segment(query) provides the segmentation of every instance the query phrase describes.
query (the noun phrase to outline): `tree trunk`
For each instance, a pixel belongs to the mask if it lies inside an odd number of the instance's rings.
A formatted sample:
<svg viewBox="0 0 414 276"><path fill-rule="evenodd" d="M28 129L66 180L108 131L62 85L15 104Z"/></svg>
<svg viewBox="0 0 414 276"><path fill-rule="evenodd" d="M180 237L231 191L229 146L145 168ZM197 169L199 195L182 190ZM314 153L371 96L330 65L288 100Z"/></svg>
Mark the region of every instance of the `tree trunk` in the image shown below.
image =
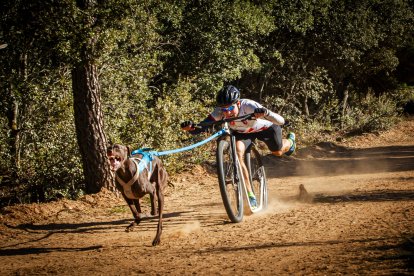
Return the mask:
<svg viewBox="0 0 414 276"><path fill-rule="evenodd" d="M305 94L303 101L303 111L306 116L306 118L309 118L310 114L308 104L308 98Z"/></svg>
<svg viewBox="0 0 414 276"><path fill-rule="evenodd" d="M92 61L85 61L76 66L72 71L72 79L74 102L74 111L77 139L82 159L86 188L86 193L96 193L100 191L102 187L113 189L113 178L111 174L109 164L106 157L106 137L103 126L103 120L101 108L100 89L96 67Z"/></svg>
<svg viewBox="0 0 414 276"><path fill-rule="evenodd" d="M11 163L12 165L10 169L13 177L19 183L19 178L21 167L20 165L21 161L21 145L20 147L22 137L19 125L20 125L20 119L19 108L21 105L21 101L19 101L16 95L18 95L16 85L11 81L7 91L10 98L9 107L7 114L9 128L11 129L9 140L9 145L11 157ZM27 80L27 53L21 53L19 57L19 65L17 73L19 83L25 83ZM20 93L24 94L24 91L20 90ZM20 85L20 89L22 89Z"/></svg>
<svg viewBox="0 0 414 276"><path fill-rule="evenodd" d="M345 120L345 116L347 104L348 99L349 95L349 89L348 84L345 88L343 93L343 97L341 107L341 129L345 128L344 127Z"/></svg>
<svg viewBox="0 0 414 276"><path fill-rule="evenodd" d="M18 126L18 103L12 95L12 100L10 104L9 111L7 112L8 124L11 130L9 139L9 143L11 158L11 163L12 165L10 169L13 177L17 182L20 170L20 132Z"/></svg>

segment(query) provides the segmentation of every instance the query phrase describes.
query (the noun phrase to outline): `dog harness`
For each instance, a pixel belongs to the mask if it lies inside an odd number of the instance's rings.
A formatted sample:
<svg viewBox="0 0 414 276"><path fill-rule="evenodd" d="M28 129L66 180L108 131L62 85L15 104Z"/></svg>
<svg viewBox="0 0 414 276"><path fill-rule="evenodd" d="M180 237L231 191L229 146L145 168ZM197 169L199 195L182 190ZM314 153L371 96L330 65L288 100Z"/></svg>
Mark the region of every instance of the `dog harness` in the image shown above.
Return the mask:
<svg viewBox="0 0 414 276"><path fill-rule="evenodd" d="M116 174L116 179L118 182L123 188L124 193L127 198L132 199L137 199L140 197L136 197L132 191L131 187L138 179L140 174L144 169L148 170L148 180L151 178L152 174L152 160L153 158L151 154L147 152L140 152L138 153L142 154L142 158L129 158L132 160L136 167L136 172L134 176L127 183L125 182ZM148 165L149 165L149 169L148 169Z"/></svg>

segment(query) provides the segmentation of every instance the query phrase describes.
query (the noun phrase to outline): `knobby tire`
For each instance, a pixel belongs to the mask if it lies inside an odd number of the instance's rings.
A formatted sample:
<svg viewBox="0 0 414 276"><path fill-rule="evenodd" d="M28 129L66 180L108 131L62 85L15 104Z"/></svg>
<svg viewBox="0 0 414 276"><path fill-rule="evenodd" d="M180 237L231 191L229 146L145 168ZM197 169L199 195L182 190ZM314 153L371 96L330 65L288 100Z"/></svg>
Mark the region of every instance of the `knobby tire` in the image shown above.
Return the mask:
<svg viewBox="0 0 414 276"><path fill-rule="evenodd" d="M219 181L220 191L225 209L229 218L233 223L237 223L242 221L243 217L243 200L241 178L241 172L239 166L234 166L234 163L232 151L230 144L230 142L223 139L218 141L216 158L217 156L217 168ZM236 167L236 173L233 172Z"/></svg>
<svg viewBox="0 0 414 276"><path fill-rule="evenodd" d="M263 210L267 208L268 204L268 200L267 181L264 167L261 158L260 154L254 146L248 151L246 153L246 159L245 157L247 167L249 172L249 176L252 190L256 196L256 199L258 206L263 205Z"/></svg>

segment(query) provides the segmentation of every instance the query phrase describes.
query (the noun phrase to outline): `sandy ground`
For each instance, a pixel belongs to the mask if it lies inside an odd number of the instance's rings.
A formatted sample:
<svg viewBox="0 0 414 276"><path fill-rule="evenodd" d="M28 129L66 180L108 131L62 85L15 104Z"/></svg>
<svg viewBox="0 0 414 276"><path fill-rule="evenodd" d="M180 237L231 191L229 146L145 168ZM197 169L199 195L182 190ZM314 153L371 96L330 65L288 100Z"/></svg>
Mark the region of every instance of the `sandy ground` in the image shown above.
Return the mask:
<svg viewBox="0 0 414 276"><path fill-rule="evenodd" d="M0 275L168 275L324 275L347 274L370 275L414 275L414 120L406 120L394 129L378 135L366 135L348 140L342 140L341 144L321 143L298 152L294 158L279 158L265 156L269 187L269 208L262 213L244 217L244 222L236 224L229 223L222 204L216 177L211 169L196 168L191 172L175 177L167 191L163 233L160 246L150 246L156 230L157 219L145 219L134 232L126 233L124 228L131 222L131 216L123 201L107 191L75 201L64 200L52 203L11 206L2 209L0 219ZM299 197L299 187L302 183L310 196L304 199ZM144 207L148 210L148 200L144 199Z"/></svg>

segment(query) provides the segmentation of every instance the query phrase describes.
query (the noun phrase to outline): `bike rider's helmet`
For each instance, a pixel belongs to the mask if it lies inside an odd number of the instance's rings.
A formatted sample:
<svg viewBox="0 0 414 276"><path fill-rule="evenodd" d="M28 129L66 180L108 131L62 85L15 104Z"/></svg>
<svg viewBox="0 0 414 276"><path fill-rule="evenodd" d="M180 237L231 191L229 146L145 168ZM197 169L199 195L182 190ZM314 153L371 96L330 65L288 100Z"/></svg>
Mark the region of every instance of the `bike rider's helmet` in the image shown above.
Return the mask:
<svg viewBox="0 0 414 276"><path fill-rule="evenodd" d="M228 86L224 86L218 93L216 99L217 106L225 106L233 104L237 102L240 98L240 94L239 90L235 87L231 85L226 85Z"/></svg>

